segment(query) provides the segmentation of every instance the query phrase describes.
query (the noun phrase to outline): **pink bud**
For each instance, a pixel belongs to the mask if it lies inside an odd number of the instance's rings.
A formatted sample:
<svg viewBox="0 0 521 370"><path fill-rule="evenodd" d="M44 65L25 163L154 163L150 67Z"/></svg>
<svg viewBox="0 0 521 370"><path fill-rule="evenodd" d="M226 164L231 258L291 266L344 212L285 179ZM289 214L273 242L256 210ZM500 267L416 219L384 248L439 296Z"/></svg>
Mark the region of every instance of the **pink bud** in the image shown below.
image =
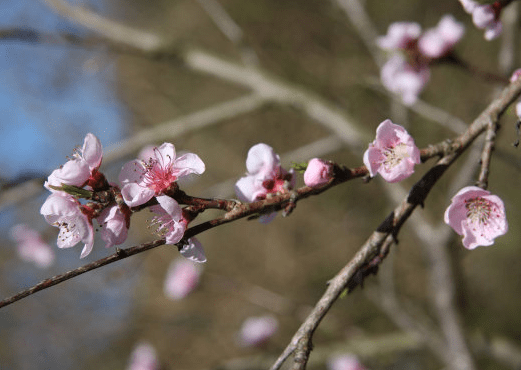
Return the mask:
<svg viewBox="0 0 521 370"><path fill-rule="evenodd" d="M333 176L333 166L330 162L317 158L312 158L309 162L306 170L304 174L304 181L306 185L310 187L314 187L322 185L328 182Z"/></svg>

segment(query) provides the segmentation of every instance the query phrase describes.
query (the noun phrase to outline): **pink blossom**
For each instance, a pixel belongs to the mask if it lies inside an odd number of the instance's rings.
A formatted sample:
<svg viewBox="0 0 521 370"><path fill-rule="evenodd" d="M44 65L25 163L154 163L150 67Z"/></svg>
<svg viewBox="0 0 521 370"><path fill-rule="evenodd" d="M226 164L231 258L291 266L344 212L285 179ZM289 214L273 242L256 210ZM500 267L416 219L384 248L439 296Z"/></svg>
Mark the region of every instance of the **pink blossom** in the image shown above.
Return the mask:
<svg viewBox="0 0 521 370"><path fill-rule="evenodd" d="M385 63L381 70L381 80L383 85L390 91L401 96L403 103L407 105L411 105L415 103L420 93L430 78L430 71L426 65L419 65L416 67L411 66L401 55L394 55Z"/></svg>
<svg viewBox="0 0 521 370"><path fill-rule="evenodd" d="M338 355L333 357L328 360L327 365L327 370L367 370L360 362L356 356L351 354L345 354L343 355Z"/></svg>
<svg viewBox="0 0 521 370"><path fill-rule="evenodd" d="M460 23L456 21L452 15L444 15L435 28L425 31L418 41L418 48L422 54L431 58L439 58L449 53L454 46L462 37L465 31L465 27Z"/></svg>
<svg viewBox="0 0 521 370"><path fill-rule="evenodd" d="M499 18L503 6L497 1L492 4L486 4L482 5L472 0L460 0L460 2L467 13L472 15L473 22L477 28L485 30L485 40L491 40L499 36L502 31L502 25Z"/></svg>
<svg viewBox="0 0 521 370"><path fill-rule="evenodd" d="M160 364L155 349L148 342L143 342L136 346L133 351L130 357L129 363L126 370L160 370Z"/></svg>
<svg viewBox="0 0 521 370"><path fill-rule="evenodd" d="M12 239L17 242L17 250L18 254L22 260L33 263L40 268L47 268L52 265L55 259L54 252L48 244L43 241L39 233L35 230L24 224L18 224L13 226L10 231Z"/></svg>
<svg viewBox="0 0 521 370"><path fill-rule="evenodd" d="M510 82L512 83L518 80L521 76L521 69L516 69L512 74L510 78Z"/></svg>
<svg viewBox="0 0 521 370"><path fill-rule="evenodd" d="M396 22L391 24L388 28L387 35L377 38L376 43L381 49L388 50L408 49L413 44L414 44L419 37L421 33L421 27L419 24L412 22Z"/></svg>
<svg viewBox="0 0 521 370"><path fill-rule="evenodd" d="M201 174L205 171L205 165L197 155L192 153L188 153L176 158L176 153L174 145L169 143L164 143L159 147L154 149L154 157L150 157L148 161L138 160L131 161L124 165L119 176L119 180L123 186L121 192L126 204L130 207L138 206L145 203L155 196L161 195L170 185L179 179L192 173Z"/></svg>
<svg viewBox="0 0 521 370"><path fill-rule="evenodd" d="M238 335L238 343L242 346L259 346L265 343L275 334L278 329L278 321L273 315L265 315L267 316L253 317L248 318L244 321Z"/></svg>
<svg viewBox="0 0 521 370"><path fill-rule="evenodd" d="M94 232L92 224L92 218L88 215L89 208L80 204L75 198L68 194L61 192L55 192L49 196L42 206L40 212L49 224L60 229L57 241L58 248L68 248L72 247L81 241L85 244L80 256L80 258L84 258L92 251L94 240Z"/></svg>
<svg viewBox="0 0 521 370"><path fill-rule="evenodd" d="M159 204L150 207L150 210L159 215L153 219L153 224L158 225L158 231L166 237L166 244L177 244L182 238L186 229L187 224L187 220L183 218L182 210L178 203L175 200L168 196L157 196L156 198Z"/></svg>
<svg viewBox="0 0 521 370"><path fill-rule="evenodd" d="M253 146L249 150L246 162L246 166L248 171L247 175L238 180L235 186L236 193L239 200L246 202L252 202L266 198L268 194L283 193L293 188L295 184L295 178L292 171L287 171L281 167L279 157L270 146L261 143Z"/></svg>
<svg viewBox="0 0 521 370"><path fill-rule="evenodd" d="M312 158L309 162L306 170L304 174L304 181L306 186L313 187L319 186L324 184L328 182L333 176L333 167L332 163L318 158Z"/></svg>
<svg viewBox="0 0 521 370"><path fill-rule="evenodd" d="M387 181L392 183L400 181L410 176L414 171L414 165L420 163L420 151L416 146L413 139L404 128L391 122L388 118L378 126L376 133L376 139L370 144L368 149L364 154L363 160L372 178L378 173Z"/></svg>
<svg viewBox="0 0 521 370"><path fill-rule="evenodd" d="M126 240L128 231L129 217L124 214L116 204L108 208L105 208L97 219L98 222L101 227L100 236L106 243L106 248L122 244Z"/></svg>
<svg viewBox="0 0 521 370"><path fill-rule="evenodd" d="M168 269L166 278L164 284L164 288L163 288L165 296L173 300L178 300L184 298L196 288L198 284L202 270L199 266L188 260L183 258L179 258L173 261L172 261Z"/></svg>
<svg viewBox="0 0 521 370"><path fill-rule="evenodd" d="M444 216L444 221L460 235L463 235L463 246L468 249L473 249L479 246L488 246L493 244L496 237L503 235L508 231L508 225L503 202L498 196L494 195L487 191L475 186L469 186L460 190L452 199L451 205L446 210Z"/></svg>
<svg viewBox="0 0 521 370"><path fill-rule="evenodd" d="M96 136L90 133L88 133L85 138L83 146L81 150L75 152L72 159L59 168L53 171L44 184L45 187L52 192L56 192L49 185L59 187L63 184L83 187L87 182L93 173L93 172L97 170L101 164L102 158L102 147L100 142Z"/></svg>

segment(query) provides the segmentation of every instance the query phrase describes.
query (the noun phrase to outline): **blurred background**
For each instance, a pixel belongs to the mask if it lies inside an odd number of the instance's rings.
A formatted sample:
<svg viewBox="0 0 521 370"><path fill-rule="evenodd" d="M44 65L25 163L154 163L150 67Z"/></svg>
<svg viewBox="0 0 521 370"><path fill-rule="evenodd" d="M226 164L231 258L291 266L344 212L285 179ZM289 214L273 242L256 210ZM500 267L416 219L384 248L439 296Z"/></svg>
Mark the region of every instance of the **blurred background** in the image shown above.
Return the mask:
<svg viewBox="0 0 521 370"><path fill-rule="evenodd" d="M8 297L42 280L111 254L98 237L92 254L80 261L81 246L60 250L56 246L57 229L49 226L38 212L47 195L42 181L82 144L86 133L95 133L106 151L101 170L115 183L122 165L148 144L174 143L178 152L196 152L206 164L206 173L180 185L193 196L234 198L233 183L244 174L247 149L261 141L273 147L286 167L318 156L352 167L362 165L362 155L380 122L388 118L407 128L420 148L454 137L486 107L501 86L452 65L433 65L430 80L417 104L407 108L383 89L379 81L379 64L385 57L370 43L374 35L384 35L392 21L415 21L425 29L435 26L443 14L451 14L466 26L466 34L455 49L463 59L483 70L507 77L519 65L517 3L503 12L504 33L498 40L487 42L457 1L343 1L135 0L119 1L3 0L0 4L0 188L0 298ZM348 261L432 162L417 167L413 177L389 187L378 177L368 183L352 181L300 202L289 218L278 217L268 225L241 220L199 235L208 257L194 291L179 300L166 297L163 287L170 263L180 257L175 247L163 246L72 279L0 310L0 369L123 369L129 366L132 350L142 342L154 348L161 369L267 369L283 350L309 311L325 290L326 284ZM447 173L400 233L399 240L375 277L337 302L315 334L309 369L326 369L333 355L353 353L368 369L430 369L451 368L436 349L436 338L441 338L455 354L471 354L478 369L513 369L521 367L520 313L521 271L519 267L520 151L514 147L516 116L511 108L504 116L492 162L489 190L503 198L511 230L491 247L465 251L458 236L442 223L444 211L459 188L475 183L480 153L470 150ZM10 236L12 226L22 223L29 225L50 245L55 260L44 267L21 257L17 244ZM244 319L272 314L279 323L275 335L255 346L242 346L239 332ZM125 248L157 238L147 227L148 211L135 214ZM109 20L132 27L136 35L123 30L119 40ZM89 24L86 14L97 14L107 19ZM220 215L216 211L201 216L201 222ZM454 299L445 304L438 299L445 293Z"/></svg>

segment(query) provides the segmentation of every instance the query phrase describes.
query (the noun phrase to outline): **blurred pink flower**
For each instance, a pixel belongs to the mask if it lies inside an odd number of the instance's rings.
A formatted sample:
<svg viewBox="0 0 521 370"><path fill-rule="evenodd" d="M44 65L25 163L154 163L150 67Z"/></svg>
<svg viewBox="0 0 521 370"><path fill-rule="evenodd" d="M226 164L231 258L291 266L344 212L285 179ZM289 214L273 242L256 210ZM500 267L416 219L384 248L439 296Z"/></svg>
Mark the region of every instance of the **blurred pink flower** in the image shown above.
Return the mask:
<svg viewBox="0 0 521 370"><path fill-rule="evenodd" d="M148 342L143 342L136 346L132 352L126 370L160 370L160 365L155 349Z"/></svg>
<svg viewBox="0 0 521 370"><path fill-rule="evenodd" d="M49 224L60 229L57 241L58 248L68 248L72 247L81 241L85 244L80 256L80 258L86 257L92 250L94 242L94 232L92 222L92 217L90 214L90 209L86 206L82 206L75 198L68 194L61 192L55 192L48 197L42 206L40 212Z"/></svg>
<svg viewBox="0 0 521 370"><path fill-rule="evenodd" d="M333 176L333 167L332 163L318 158L312 158L309 162L306 170L303 177L305 182L306 186L313 187L322 185L328 182Z"/></svg>
<svg viewBox="0 0 521 370"><path fill-rule="evenodd" d="M164 143L159 147L154 149L154 157L150 157L147 161L137 159L126 163L123 167L119 176L119 180L122 185L121 193L127 205L131 207L137 206L145 203L153 197L160 195L174 182L183 177L193 173L202 174L205 170L205 165L197 155L192 153L188 153L176 158L176 153L174 145L169 143Z"/></svg>
<svg viewBox="0 0 521 370"><path fill-rule="evenodd" d="M498 196L494 195L487 191L475 186L469 186L460 190L452 199L451 205L446 210L444 216L444 222L454 229L456 233L463 236L463 246L468 249L473 249L479 246L488 246L493 244L496 237L503 235L508 231L508 225L503 202Z"/></svg>
<svg viewBox="0 0 521 370"><path fill-rule="evenodd" d="M98 169L101 164L102 158L102 147L100 142L95 135L88 133L85 138L83 146L81 150L75 152L72 159L59 168L53 171L44 184L45 187L52 192L57 192L48 186L50 185L59 187L63 184L84 187L94 171Z"/></svg>
<svg viewBox="0 0 521 370"><path fill-rule="evenodd" d="M414 171L414 165L420 163L420 151L416 146L413 139L404 128L391 122L388 118L378 126L376 133L376 139L370 144L364 155L363 160L372 178L378 173L388 182L394 183L402 180L410 176Z"/></svg>
<svg viewBox="0 0 521 370"><path fill-rule="evenodd" d="M51 247L43 241L39 233L25 224L17 224L10 229L11 238L17 242L17 250L18 254L22 260L33 263L40 268L47 268L51 266L55 259L55 254Z"/></svg>
<svg viewBox="0 0 521 370"><path fill-rule="evenodd" d="M511 83L517 81L521 76L521 69L516 69L512 74L510 78L510 81Z"/></svg>
<svg viewBox="0 0 521 370"><path fill-rule="evenodd" d="M444 15L441 19L436 27L425 31L418 41L418 47L421 53L426 56L433 59L442 57L448 54L454 46L462 37L465 31L465 27L460 23L456 21L452 15Z"/></svg>
<svg viewBox="0 0 521 370"><path fill-rule="evenodd" d="M425 65L421 65L414 67L410 64L400 55L396 54L391 57L384 65L381 70L381 81L385 88L390 91L401 96L403 103L407 105L411 105L415 103L419 95L430 78L430 73L429 68Z"/></svg>
<svg viewBox="0 0 521 370"><path fill-rule="evenodd" d="M382 49L387 50L391 50L406 49L412 46L419 38L421 33L421 26L414 22L396 22L389 25L387 33L385 36L378 37L376 40L377 45Z"/></svg>
<svg viewBox="0 0 521 370"><path fill-rule="evenodd" d="M106 243L106 248L107 248L124 243L127 237L130 213L127 217L116 204L111 207L105 208L97 219L100 226L100 236Z"/></svg>
<svg viewBox="0 0 521 370"><path fill-rule="evenodd" d="M184 298L196 288L198 284L202 270L199 265L197 265L193 262L183 258L179 258L172 261L168 269L163 288L165 296L173 300L178 300Z"/></svg>
<svg viewBox="0 0 521 370"><path fill-rule="evenodd" d="M264 316L247 318L243 323L238 335L238 341L240 346L259 346L265 343L275 334L278 329L278 321L273 315L268 315Z"/></svg>
<svg viewBox="0 0 521 370"><path fill-rule="evenodd" d="M484 36L486 40L492 40L500 35L502 31L502 25L500 19L499 19L502 8L501 2L497 1L492 4L486 4L482 5L474 0L460 0L460 2L467 13L472 15L473 22L477 28L486 30Z"/></svg>
<svg viewBox="0 0 521 370"><path fill-rule="evenodd" d="M356 356L351 354L345 354L343 355L339 355L331 357L327 362L327 370L366 370L366 369L360 362Z"/></svg>

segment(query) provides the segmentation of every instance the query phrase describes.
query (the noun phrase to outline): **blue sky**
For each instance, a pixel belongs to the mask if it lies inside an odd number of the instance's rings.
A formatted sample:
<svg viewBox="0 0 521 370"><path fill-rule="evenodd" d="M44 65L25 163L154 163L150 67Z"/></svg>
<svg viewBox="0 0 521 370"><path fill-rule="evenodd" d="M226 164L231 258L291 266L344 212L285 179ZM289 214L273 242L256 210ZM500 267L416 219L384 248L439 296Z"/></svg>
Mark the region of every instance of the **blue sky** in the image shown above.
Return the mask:
<svg viewBox="0 0 521 370"><path fill-rule="evenodd" d="M86 133L93 132L105 147L122 139L126 114L113 89L116 73L114 63L100 50L88 51L64 46L0 39L0 179L9 181L28 172L35 172L44 176L65 162L76 146L81 146ZM10 348L10 359L0 358L0 368L78 368L81 362L80 353L85 359L106 348L113 336L120 330L131 307L132 278L106 284L106 275L121 268L116 266L77 279L72 283L41 293L39 297L30 297L16 306L3 311L2 332ZM86 31L59 17L38 0L0 0L0 29L17 27L55 34L63 32L80 36ZM53 271L35 271L33 267L15 260L3 261L1 292L3 297L46 277L88 262L79 260L80 245L68 251L55 249L59 257ZM0 225L5 227L16 222L25 222L23 213L8 209L0 213ZM21 342L36 344L33 351L15 351ZM112 329L101 338L98 322ZM51 329L64 341L61 345L52 340ZM98 11L101 0L84 4ZM93 257L100 258L107 253L102 247ZM37 204L30 219L34 220L40 208ZM32 225L37 229L46 224L42 217L39 225ZM67 328L77 322L80 326L73 330ZM96 282L99 289L91 290ZM88 347L89 351L82 350L82 345ZM62 308L66 301L69 309ZM140 275L133 270L133 276Z"/></svg>
<svg viewBox="0 0 521 370"><path fill-rule="evenodd" d="M0 40L0 174L2 178L12 179L21 174L30 171L48 173L64 162L75 146L81 146L86 132L92 132L98 136L103 145L108 146L122 137L125 113L115 94L112 85L115 74L113 63L101 51L87 51L69 47L11 40ZM42 32L58 33L63 32L80 35L85 31L55 14L40 1L30 0L1 0L0 5L0 28L17 27L35 29ZM93 70L90 65L100 66Z"/></svg>

